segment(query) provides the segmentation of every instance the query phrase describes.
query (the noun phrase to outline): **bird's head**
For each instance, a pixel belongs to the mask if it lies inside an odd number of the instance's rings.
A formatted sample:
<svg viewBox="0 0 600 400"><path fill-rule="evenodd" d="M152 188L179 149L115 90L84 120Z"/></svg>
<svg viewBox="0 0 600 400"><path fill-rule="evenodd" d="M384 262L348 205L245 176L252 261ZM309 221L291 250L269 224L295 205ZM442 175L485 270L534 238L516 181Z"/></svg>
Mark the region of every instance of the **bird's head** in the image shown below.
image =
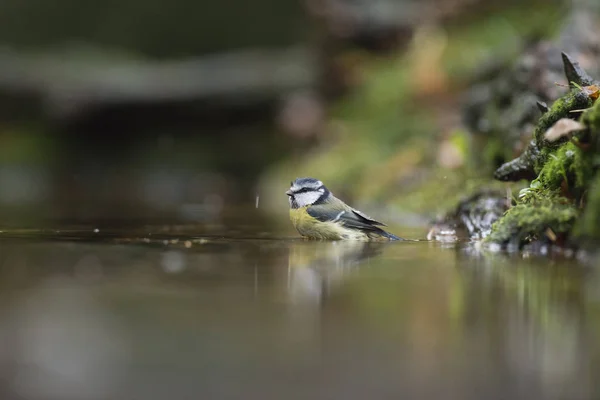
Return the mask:
<svg viewBox="0 0 600 400"><path fill-rule="evenodd" d="M307 178L298 178L290 183L290 189L286 193L289 197L290 208L299 208L315 204L319 204L327 201L328 197L330 196L330 192L323 184L320 180L306 177Z"/></svg>

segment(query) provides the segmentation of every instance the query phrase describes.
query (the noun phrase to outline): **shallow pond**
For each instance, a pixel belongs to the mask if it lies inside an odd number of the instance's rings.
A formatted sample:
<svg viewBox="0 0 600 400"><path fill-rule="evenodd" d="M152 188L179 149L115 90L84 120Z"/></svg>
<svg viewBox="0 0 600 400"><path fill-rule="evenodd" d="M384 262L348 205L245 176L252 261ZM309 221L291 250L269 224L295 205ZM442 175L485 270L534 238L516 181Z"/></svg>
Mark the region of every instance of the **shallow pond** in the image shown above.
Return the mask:
<svg viewBox="0 0 600 400"><path fill-rule="evenodd" d="M294 237L272 239L268 234L198 237L148 229L132 234L72 230L5 232L0 242L0 398L7 399L380 399L586 399L600 396L597 378L600 365L600 280L596 270L569 261L479 253L471 245L412 242L376 244L302 241Z"/></svg>

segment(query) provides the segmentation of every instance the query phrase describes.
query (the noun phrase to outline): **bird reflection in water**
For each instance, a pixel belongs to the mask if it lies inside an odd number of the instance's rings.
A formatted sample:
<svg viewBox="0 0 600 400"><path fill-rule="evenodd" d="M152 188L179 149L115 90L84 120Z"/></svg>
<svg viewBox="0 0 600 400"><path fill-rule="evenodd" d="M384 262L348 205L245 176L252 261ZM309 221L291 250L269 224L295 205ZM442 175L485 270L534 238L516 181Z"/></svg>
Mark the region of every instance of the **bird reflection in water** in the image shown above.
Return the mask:
<svg viewBox="0 0 600 400"><path fill-rule="evenodd" d="M286 317L281 320L284 325L279 337L285 344L282 349L288 357L293 357L298 360L304 359L308 362L313 361L321 356L322 352L321 344L324 327L324 317L328 312L328 300L332 295L334 290L357 274L361 268L368 267L370 260L377 256L388 243L375 242L343 241L330 242L326 241L308 241L304 240L290 243L287 273L287 282L285 295L287 307ZM290 347L289 343L295 344Z"/></svg>
<svg viewBox="0 0 600 400"><path fill-rule="evenodd" d="M352 241L299 241L293 243L289 249L289 256L287 282L289 298L294 304L303 303L320 304L331 289L342 282L352 274L357 272L360 266L368 263L370 259L379 255L387 243Z"/></svg>

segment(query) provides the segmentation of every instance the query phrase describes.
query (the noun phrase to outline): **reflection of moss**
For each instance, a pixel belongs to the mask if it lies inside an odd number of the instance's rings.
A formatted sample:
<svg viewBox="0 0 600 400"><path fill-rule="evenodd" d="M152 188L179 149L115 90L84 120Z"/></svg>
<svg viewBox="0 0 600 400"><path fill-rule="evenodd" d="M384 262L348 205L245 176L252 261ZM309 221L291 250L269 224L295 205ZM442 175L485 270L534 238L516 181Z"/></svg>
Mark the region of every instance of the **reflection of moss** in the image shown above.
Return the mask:
<svg viewBox="0 0 600 400"><path fill-rule="evenodd" d="M517 301L521 309L527 310L533 321L549 332L566 332L577 327L572 324L573 318L578 319L578 313L582 311L580 305L583 300L585 282L579 269L565 260L557 267L549 269L545 259L535 259L521 265L521 268L492 268L495 279L511 301ZM494 254L486 254L486 258L493 261L495 265L507 267L520 262L516 259ZM566 310L570 312L560 312Z"/></svg>

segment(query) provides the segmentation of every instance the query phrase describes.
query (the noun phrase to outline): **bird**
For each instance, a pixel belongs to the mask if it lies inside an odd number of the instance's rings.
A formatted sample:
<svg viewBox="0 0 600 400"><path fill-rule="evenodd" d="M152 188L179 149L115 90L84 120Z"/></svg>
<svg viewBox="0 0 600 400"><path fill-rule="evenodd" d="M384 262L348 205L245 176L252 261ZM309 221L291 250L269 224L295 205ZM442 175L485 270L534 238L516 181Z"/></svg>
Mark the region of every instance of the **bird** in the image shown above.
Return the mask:
<svg viewBox="0 0 600 400"><path fill-rule="evenodd" d="M357 240L362 241L405 240L380 228L386 225L351 207L333 195L323 182L314 178L306 177L296 179L290 183L290 188L286 191L289 201L291 222L299 233L305 238L321 240Z"/></svg>

